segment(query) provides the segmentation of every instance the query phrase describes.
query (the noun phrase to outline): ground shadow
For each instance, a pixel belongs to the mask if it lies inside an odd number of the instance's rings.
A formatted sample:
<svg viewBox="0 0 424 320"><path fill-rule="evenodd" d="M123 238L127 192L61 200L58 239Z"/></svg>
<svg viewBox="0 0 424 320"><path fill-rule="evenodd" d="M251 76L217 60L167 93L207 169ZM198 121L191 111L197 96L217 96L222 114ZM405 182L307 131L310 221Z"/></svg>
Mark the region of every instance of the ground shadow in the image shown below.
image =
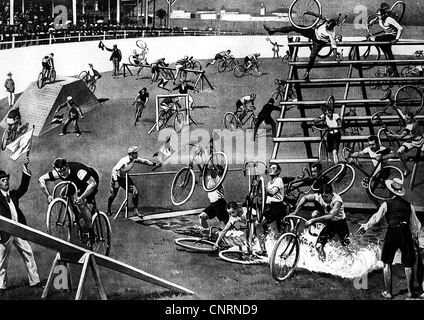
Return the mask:
<svg viewBox="0 0 424 320"><path fill-rule="evenodd" d="M109 98L100 98L102 99L98 99L98 102L102 104L110 100Z"/></svg>

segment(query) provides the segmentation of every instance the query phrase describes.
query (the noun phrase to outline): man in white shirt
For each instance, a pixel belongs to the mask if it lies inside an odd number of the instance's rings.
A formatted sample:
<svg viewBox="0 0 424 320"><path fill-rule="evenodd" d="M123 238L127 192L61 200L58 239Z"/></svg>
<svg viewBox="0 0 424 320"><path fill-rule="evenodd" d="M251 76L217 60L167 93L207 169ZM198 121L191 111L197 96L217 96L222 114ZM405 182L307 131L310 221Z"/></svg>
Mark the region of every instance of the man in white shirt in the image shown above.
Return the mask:
<svg viewBox="0 0 424 320"><path fill-rule="evenodd" d="M320 187L319 193L309 194L305 195L299 202L293 214L293 215L297 215L301 208L308 202L312 202L317 201L326 211L322 214L317 210L313 210L311 219L305 222L305 228L307 228L313 224L319 222L327 224L321 231L318 237L315 247L319 255L320 259L325 260L326 256L324 249L325 244L333 238L337 234L340 240L340 242L344 247L350 244L349 235L349 229L347 224L343 201L339 194L334 193L331 184L325 184Z"/></svg>
<svg viewBox="0 0 424 320"><path fill-rule="evenodd" d="M43 286L40 282L40 280L32 249L28 241L22 239L2 231L0 231L0 296L4 294L6 290L7 268L8 262L13 244L23 258L27 271L30 286L43 288ZM27 192L31 176L31 172L28 168L29 158L25 158L23 166L21 184L17 189L9 190L9 181L10 175L0 169L0 215L4 217L26 225L26 219L19 207L19 199Z"/></svg>
<svg viewBox="0 0 424 320"><path fill-rule="evenodd" d="M335 19L331 19L316 28L304 29L300 29L292 25L278 28L270 28L264 25L265 30L271 35L277 32L284 33L296 32L307 38L312 40L312 44L311 53L304 78L307 82L309 79L309 73L313 66L317 56L321 49L329 42L335 59L335 60L340 61L340 56L337 50L337 45L335 39L335 27L337 23Z"/></svg>
<svg viewBox="0 0 424 320"><path fill-rule="evenodd" d="M110 191L108 199L108 206L107 213L110 217L111 213L111 207L114 200L118 192L120 187L126 190L126 176L133 168L135 163L145 164L151 166L156 166L157 164L147 159L139 158L138 155L139 147L135 146L128 147L128 155L120 159L117 164L113 167L112 172L110 186ZM144 217L138 211L138 202L139 192L132 179L128 175L128 193L132 193L132 200L134 208L134 216Z"/></svg>

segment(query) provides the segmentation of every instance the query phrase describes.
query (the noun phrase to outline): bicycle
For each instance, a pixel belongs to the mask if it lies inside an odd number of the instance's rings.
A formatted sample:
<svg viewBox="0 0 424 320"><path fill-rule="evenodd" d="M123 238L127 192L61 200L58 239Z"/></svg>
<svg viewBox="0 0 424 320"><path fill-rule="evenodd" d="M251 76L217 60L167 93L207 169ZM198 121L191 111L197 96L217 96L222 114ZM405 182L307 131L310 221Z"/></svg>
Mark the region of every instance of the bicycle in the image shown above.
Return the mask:
<svg viewBox="0 0 424 320"><path fill-rule="evenodd" d="M291 57L290 52L289 50L286 50L285 55L281 57L281 60L283 64L288 64L288 61L289 63Z"/></svg>
<svg viewBox="0 0 424 320"><path fill-rule="evenodd" d="M246 249L242 248L230 248L219 251L219 257L224 260L230 262L244 264L262 264L267 262L264 258L257 255L253 250L256 239L257 241L256 226L262 219L265 208L266 193L265 190L265 182L258 168L260 166L264 167L264 172L266 175L266 163L262 161L246 161L243 167L244 177L248 172L249 182L249 190L246 199L247 212L246 215L247 224L246 233Z"/></svg>
<svg viewBox="0 0 424 320"><path fill-rule="evenodd" d="M134 124L135 127L137 123L140 118L143 111L145 107L145 103L142 101L134 101L133 103L132 101L132 105L136 105L135 111L134 114L135 119Z"/></svg>
<svg viewBox="0 0 424 320"><path fill-rule="evenodd" d="M55 185L52 193L54 198L52 202L49 204L46 216L47 232L52 235L66 241L76 244L82 243L88 247L94 252L109 256L111 245L111 229L109 221L106 214L98 210L95 199L91 210L92 218L92 225L95 235L95 240L92 244L89 238L88 230L84 223L80 223L81 214L75 204L77 189L76 185L69 181L62 181Z"/></svg>
<svg viewBox="0 0 424 320"><path fill-rule="evenodd" d="M96 89L96 80L91 78L89 72L84 70L78 75L78 79L83 80L84 82L92 93L94 93Z"/></svg>
<svg viewBox="0 0 424 320"><path fill-rule="evenodd" d="M196 252L214 252L218 250L214 248L215 243L218 237L219 232L221 231L219 227L212 226L209 230L208 235L204 237L185 237L174 239L174 243L179 246L185 249ZM217 228L217 231L212 231Z"/></svg>
<svg viewBox="0 0 424 320"><path fill-rule="evenodd" d="M371 196L379 200L388 200L392 197L391 193L384 182L389 179L399 178L403 183L404 179L404 176L402 172L399 168L389 165L385 165L384 161L382 157L378 160L371 157L357 157L363 159L373 159L377 161L377 163L374 167L371 174L354 161L350 161L352 151L348 148L344 148L342 152L343 156L350 163L342 163L343 169L342 173L337 177L332 185L340 183L345 184L350 183L350 181L354 182L356 177L356 168L365 175L361 182L362 187L368 190Z"/></svg>
<svg viewBox="0 0 424 320"><path fill-rule="evenodd" d="M174 118L172 121L172 126L176 132L180 132L181 130L181 119L177 119L176 115L178 115L182 109L182 106L178 103L180 102L171 102L168 106L167 110L161 108L159 112L158 118L158 122L152 125L153 126L149 129L148 134L149 134L154 130L157 128L160 130L164 128L169 127L168 123L173 116Z"/></svg>
<svg viewBox="0 0 424 320"><path fill-rule="evenodd" d="M217 68L220 73L224 72L227 68L233 70L238 64L239 66L239 61L232 56L228 59L224 59L218 63Z"/></svg>
<svg viewBox="0 0 424 320"><path fill-rule="evenodd" d="M49 72L47 70L43 68L43 69L39 74L37 80L37 86L40 90L44 85L48 80L50 84L51 83L55 82L56 78L56 73L55 68L51 68ZM48 72L48 75L44 74L47 72Z"/></svg>
<svg viewBox="0 0 424 320"><path fill-rule="evenodd" d="M343 120L342 136L359 136L361 131L365 130L364 129L358 125L357 120L345 120L345 117ZM342 150L345 146L346 147L350 148L353 152L359 151L364 149L364 143L361 141L354 141L352 142L343 142L342 145ZM353 105L350 108L351 111L348 113L344 115L346 116L356 116L356 109Z"/></svg>
<svg viewBox="0 0 424 320"><path fill-rule="evenodd" d="M349 60L366 60L370 61L375 60L379 60L382 53L380 48L371 44L366 46L352 46L349 52ZM405 3L402 1L397 1L390 7L390 14L399 24L404 16L405 8ZM376 33L372 33L370 27L370 23L377 18L373 18L366 23L367 35L364 41L373 42L371 38L384 32L382 30ZM357 69L361 68L365 70L373 67L373 65L355 65L354 63L353 67Z"/></svg>
<svg viewBox="0 0 424 320"><path fill-rule="evenodd" d="M260 65L260 62L252 62L252 64L248 69L246 63L236 65L234 68L234 73L235 77L240 78L247 74L250 74L256 77L260 77L263 73L263 69Z"/></svg>
<svg viewBox="0 0 424 320"><path fill-rule="evenodd" d="M393 87L393 84L389 81L374 81L376 82L371 81L370 85L370 89L372 90L379 89L383 91L386 91ZM375 74L376 79L377 78L392 77L396 76L392 68L387 66L383 68L378 68L377 72Z"/></svg>
<svg viewBox="0 0 424 320"><path fill-rule="evenodd" d="M199 144L190 143L182 149L185 151L185 147L191 147L194 151L190 157L188 165L180 169L174 176L171 186L171 200L174 205L179 206L187 202L193 194L196 183L195 171L193 169L195 163L200 170L199 179L201 179L203 188L206 192L212 192L222 185L227 174L228 168L228 159L225 153L219 151L217 152L214 151L213 141L218 138L216 134L209 140L209 149Z"/></svg>
<svg viewBox="0 0 424 320"><path fill-rule="evenodd" d="M250 129L254 129L255 126L258 119L254 111L257 108L253 105L249 107L245 107L247 108L247 112L243 119L241 121L240 119L241 111L237 109L235 113L231 112L226 112L223 118L224 126L230 131L234 131L239 128L240 128L250 120ZM260 128L265 130L265 124L263 121Z"/></svg>
<svg viewBox="0 0 424 320"><path fill-rule="evenodd" d="M292 101L296 99L297 99L297 95L295 90L294 90L292 86L287 86L287 83L285 83L284 86L279 85L276 90L272 93L271 98L273 98L275 103L275 104L279 105L283 98L285 93L285 91L288 87L289 92L288 95L288 101ZM286 106L286 110L289 110L297 105L294 105L296 104L292 105Z"/></svg>

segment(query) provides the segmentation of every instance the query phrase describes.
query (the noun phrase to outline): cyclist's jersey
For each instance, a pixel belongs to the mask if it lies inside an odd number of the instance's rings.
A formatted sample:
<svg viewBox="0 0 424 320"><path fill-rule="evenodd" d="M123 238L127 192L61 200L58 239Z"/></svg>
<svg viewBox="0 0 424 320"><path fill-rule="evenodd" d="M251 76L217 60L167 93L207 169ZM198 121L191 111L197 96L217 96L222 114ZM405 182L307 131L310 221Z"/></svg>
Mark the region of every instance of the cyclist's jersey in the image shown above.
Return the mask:
<svg viewBox="0 0 424 320"><path fill-rule="evenodd" d="M271 189L277 186L278 190L273 196L269 195L268 194L266 203L277 202L282 202L284 199L284 183L282 178L278 176L277 177L267 182L267 189Z"/></svg>
<svg viewBox="0 0 424 320"><path fill-rule="evenodd" d="M324 119L326 124L329 128L334 128L338 126L338 120L340 120L341 119L339 115L335 113L334 112L331 120L328 116L329 115L323 114L318 118L323 119ZM332 134L339 132L339 130L338 129L330 131L331 135Z"/></svg>
<svg viewBox="0 0 424 320"><path fill-rule="evenodd" d="M367 147L361 151L360 152L361 155L367 155L370 157L374 167L375 167L378 165L378 161L374 158L378 155L382 156L390 153L390 149L387 148L383 146L380 146L378 150L374 151L369 147ZM387 160L384 160L383 163L386 164L387 164ZM380 168L381 167L377 168L380 169Z"/></svg>
<svg viewBox="0 0 424 320"><path fill-rule="evenodd" d="M335 221L342 220L346 218L346 215L344 209L344 204L342 199L339 194L334 193L332 198L329 204L326 203L323 199L321 194L314 193L315 202L316 200L323 208L327 208L325 214L328 214L335 205L338 202L342 203L341 204L340 208L334 217L331 221Z"/></svg>
<svg viewBox="0 0 424 320"><path fill-rule="evenodd" d="M138 93L137 101L140 101L144 103L146 102L147 98L149 98L149 93L147 92L143 93L143 92L141 89Z"/></svg>
<svg viewBox="0 0 424 320"><path fill-rule="evenodd" d="M244 105L249 102L253 102L255 100L253 99L249 96L245 96L239 99L242 104Z"/></svg>
<svg viewBox="0 0 424 320"><path fill-rule="evenodd" d="M379 25L383 30L385 34L395 35L396 36L399 31L403 30L403 28L396 20L391 17L387 17L383 23L383 20L379 20Z"/></svg>
<svg viewBox="0 0 424 320"><path fill-rule="evenodd" d="M88 72L88 73L91 79L92 78L97 77L99 80L101 77L101 76L99 72L97 70L93 69L89 69Z"/></svg>
<svg viewBox="0 0 424 320"><path fill-rule="evenodd" d="M189 60L187 60L183 58L184 59L177 60L176 65L180 65L185 66L188 61Z"/></svg>
<svg viewBox="0 0 424 320"><path fill-rule="evenodd" d="M11 119L15 119L16 120L21 118L20 113L17 109L12 109L8 114L7 118Z"/></svg>
<svg viewBox="0 0 424 320"><path fill-rule="evenodd" d="M53 56L49 55L45 56L44 56L42 60L42 62L46 63L51 64L51 63L53 60Z"/></svg>
<svg viewBox="0 0 424 320"><path fill-rule="evenodd" d="M336 49L337 47L337 45L335 41L335 32L334 30L330 31L326 29L326 23L315 29L315 35L317 40L320 41L328 43L330 43L331 49Z"/></svg>
<svg viewBox="0 0 424 320"><path fill-rule="evenodd" d="M54 181L58 179L65 181L69 181L74 183L77 187L79 191L79 194L82 194L86 189L88 185L88 180L93 177L97 184L93 192L94 194L97 190L99 185L99 176L97 172L92 168L81 163L77 162L68 162L70 172L67 178L62 178L55 170L48 172L49 180L47 181Z"/></svg>
<svg viewBox="0 0 424 320"><path fill-rule="evenodd" d="M409 143L411 141L418 141L422 139L423 137L423 131L420 126L418 122L419 121L414 121L414 122L407 124L404 130L405 131L409 134L411 135L411 139L408 139Z"/></svg>

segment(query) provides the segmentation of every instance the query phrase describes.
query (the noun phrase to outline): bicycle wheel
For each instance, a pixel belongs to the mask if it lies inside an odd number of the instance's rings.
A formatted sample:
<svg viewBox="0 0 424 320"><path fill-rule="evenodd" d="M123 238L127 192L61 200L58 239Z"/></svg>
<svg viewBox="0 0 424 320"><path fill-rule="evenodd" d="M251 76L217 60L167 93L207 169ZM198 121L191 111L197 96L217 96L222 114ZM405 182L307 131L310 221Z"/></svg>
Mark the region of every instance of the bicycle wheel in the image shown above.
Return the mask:
<svg viewBox="0 0 424 320"><path fill-rule="evenodd" d="M404 1L398 1L394 3L390 9L390 16L395 19L398 23L400 23L404 15L405 9L405 5Z"/></svg>
<svg viewBox="0 0 424 320"><path fill-rule="evenodd" d="M94 214L92 218L92 225L95 235L95 242L92 246L92 251L107 256L109 255L111 247L111 229L109 221L105 213L99 211Z"/></svg>
<svg viewBox="0 0 424 320"><path fill-rule="evenodd" d="M76 185L71 182L67 181L61 181L54 186L52 193L54 199L56 198L60 198L65 199L69 196L72 197L75 193L77 190Z"/></svg>
<svg viewBox="0 0 424 320"><path fill-rule="evenodd" d="M411 111L414 115L414 116L420 113L423 107L424 97L422 91L417 87L413 85L405 85L398 89L395 95L396 107L400 109L404 116Z"/></svg>
<svg viewBox="0 0 424 320"><path fill-rule="evenodd" d="M256 212L257 219L259 222L262 221L263 214L265 209L266 197L266 192L264 179L263 177L259 177L257 181L256 192L252 196L252 200L251 198L252 203L252 207Z"/></svg>
<svg viewBox="0 0 424 320"><path fill-rule="evenodd" d="M52 69L50 73L49 82L52 83L56 81L56 73L55 69Z"/></svg>
<svg viewBox="0 0 424 320"><path fill-rule="evenodd" d="M224 115L224 119L223 119L225 127L230 131L234 131L238 128L239 124L238 123L237 118L232 112L228 112Z"/></svg>
<svg viewBox="0 0 424 320"><path fill-rule="evenodd" d="M265 264L267 263L264 258L261 258L255 255L247 253L241 250L227 249L229 250L223 250L219 252L219 257L224 260L229 262L247 265L261 264Z"/></svg>
<svg viewBox="0 0 424 320"><path fill-rule="evenodd" d="M275 91L271 96L271 98L273 98L276 105L279 105L281 101L282 97L282 93L279 91Z"/></svg>
<svg viewBox="0 0 424 320"><path fill-rule="evenodd" d="M163 78L165 78L167 80L173 80L174 76L173 72L171 71L173 70L166 69L162 69L161 67L160 72Z"/></svg>
<svg viewBox="0 0 424 320"><path fill-rule="evenodd" d="M245 70L244 66L239 64L240 65L237 65L234 69L234 73L235 77L240 78L245 75Z"/></svg>
<svg viewBox="0 0 424 320"><path fill-rule="evenodd" d="M292 233L284 233L277 241L274 246L270 258L270 267L272 275L274 279L281 282L290 277L293 273L297 265L299 258L300 249L300 245L298 239L296 235Z"/></svg>
<svg viewBox="0 0 424 320"><path fill-rule="evenodd" d="M200 62L201 61L196 61L198 60L194 61L193 61L192 65L192 69L197 70L202 70L202 66Z"/></svg>
<svg viewBox="0 0 424 320"><path fill-rule="evenodd" d="M252 72L253 76L258 77L260 77L261 76L263 72L263 68L260 66L254 66L252 70Z"/></svg>
<svg viewBox="0 0 424 320"><path fill-rule="evenodd" d="M228 64L227 63L225 60L223 60L219 62L217 67L218 71L219 72L221 73L225 71L227 67Z"/></svg>
<svg viewBox="0 0 424 320"><path fill-rule="evenodd" d="M318 157L320 162L323 163L323 164L328 162L328 157L327 144L326 140L322 140L319 144L319 148Z"/></svg>
<svg viewBox="0 0 424 320"><path fill-rule="evenodd" d="M1 149L4 150L5 150L7 145L8 145L10 141L9 134L9 129L7 129L3 132L1 144Z"/></svg>
<svg viewBox="0 0 424 320"><path fill-rule="evenodd" d="M96 89L96 84L90 83L88 87L91 92L94 93Z"/></svg>
<svg viewBox="0 0 424 320"><path fill-rule="evenodd" d="M189 250L200 252L211 252L216 251L214 248L214 242L201 238L192 237L190 238L182 238L174 239L175 244Z"/></svg>
<svg viewBox="0 0 424 320"><path fill-rule="evenodd" d="M322 11L321 5L319 1L315 0L296 0L291 3L288 15L290 23L294 26L301 29L308 29L312 28L319 22ZM308 11L314 14L304 14Z"/></svg>
<svg viewBox="0 0 424 320"><path fill-rule="evenodd" d="M400 179L403 183L404 179L404 176L402 172L399 168L392 166L386 166L374 174L369 180L368 189L371 195L376 198L380 200L388 200L392 197L392 193L390 191L386 186L385 181L389 179L392 180L396 178Z"/></svg>
<svg viewBox="0 0 424 320"><path fill-rule="evenodd" d="M182 112L178 112L174 119L174 129L176 133L180 133L184 126L186 122L185 116Z"/></svg>
<svg viewBox="0 0 424 320"><path fill-rule="evenodd" d="M40 72L37 79L37 86L40 90L44 85L44 76L42 72Z"/></svg>
<svg viewBox="0 0 424 320"><path fill-rule="evenodd" d="M327 99L326 103L326 107L329 109L334 110L335 99L333 95L330 95Z"/></svg>
<svg viewBox="0 0 424 320"><path fill-rule="evenodd" d="M225 153L221 152L214 152L209 158L207 163L204 164L203 168L202 181L203 187L205 191L210 192L215 190L222 185L224 181L228 171L228 159Z"/></svg>
<svg viewBox="0 0 424 320"><path fill-rule="evenodd" d="M82 71L78 76L78 79L80 79L84 81L86 84L89 79L89 75L86 71Z"/></svg>
<svg viewBox="0 0 424 320"><path fill-rule="evenodd" d="M61 198L56 198L49 204L46 216L47 232L51 235L60 239L70 242L71 238L71 231L73 224L71 217L70 209L67 205L67 201Z"/></svg>
<svg viewBox="0 0 424 320"><path fill-rule="evenodd" d="M195 186L195 176L194 171L190 168L186 167L179 170L175 176L172 183L171 188L171 200L174 205L179 206L187 202L193 193Z"/></svg>
<svg viewBox="0 0 424 320"><path fill-rule="evenodd" d="M138 58L134 55L130 55L128 59L131 65L135 66L139 66L140 63Z"/></svg>
<svg viewBox="0 0 424 320"><path fill-rule="evenodd" d="M312 190L314 191L318 191L322 184L328 183L332 183L340 174L342 174L345 165L341 163L339 163L332 166L323 172L316 180L312 185Z"/></svg>
<svg viewBox="0 0 424 320"><path fill-rule="evenodd" d="M137 40L136 42L136 46L140 48L140 49L147 50L148 50L147 45L143 40Z"/></svg>
<svg viewBox="0 0 424 320"><path fill-rule="evenodd" d="M352 186L355 180L356 176L356 172L353 167L349 164L343 164L344 167L340 175L329 181L331 183L333 188L333 192L337 193L337 194L341 195L348 191Z"/></svg>

